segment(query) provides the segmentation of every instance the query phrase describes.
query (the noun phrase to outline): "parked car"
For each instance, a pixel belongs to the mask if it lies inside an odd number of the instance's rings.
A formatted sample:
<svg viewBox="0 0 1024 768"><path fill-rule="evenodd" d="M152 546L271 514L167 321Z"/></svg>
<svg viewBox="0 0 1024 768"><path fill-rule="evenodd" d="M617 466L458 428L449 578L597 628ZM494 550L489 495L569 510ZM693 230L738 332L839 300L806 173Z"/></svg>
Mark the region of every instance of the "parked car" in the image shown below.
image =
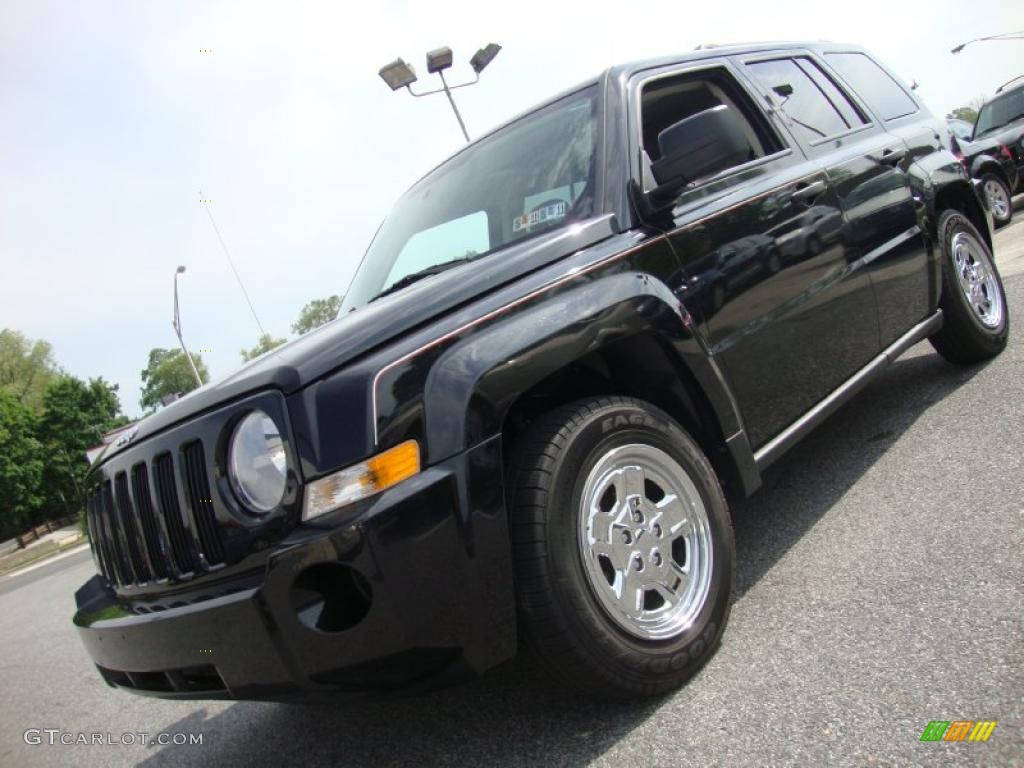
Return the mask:
<svg viewBox="0 0 1024 768"><path fill-rule="evenodd" d="M951 149L956 157L960 160L985 197L996 227L1004 226L1011 221L1013 211L1012 192L1018 185L1018 167L1013 155L1006 146L990 138L983 138L975 141L959 138L954 134L951 138Z"/></svg>
<svg viewBox="0 0 1024 768"><path fill-rule="evenodd" d="M394 207L360 263L337 319L162 408L105 451L89 474L87 519L98 572L77 591L74 624L100 675L113 687L159 697L281 699L310 693L433 687L484 672L515 655L521 638L562 684L603 699L656 695L682 684L714 654L728 621L736 557L728 505L758 491L765 469L915 343L926 339L953 364L970 365L996 356L1008 342L1008 307L993 256L990 218L966 171L950 151L942 122L869 53L855 46L809 43L735 46L617 66L471 143L412 186ZM688 300L724 282L722 302L708 311ZM778 248L776 239L799 225L811 230Z"/></svg>
<svg viewBox="0 0 1024 768"><path fill-rule="evenodd" d="M1014 193L1021 191L1021 177L1024 172L1024 76L1020 76L1001 86L994 97L984 103L980 109L971 140L991 139L1007 147L1012 155L1018 171L1018 182L1013 188Z"/></svg>
<svg viewBox="0 0 1024 768"><path fill-rule="evenodd" d="M974 131L974 124L962 119L956 118L952 118L946 117L946 123L950 130L957 139L970 141Z"/></svg>

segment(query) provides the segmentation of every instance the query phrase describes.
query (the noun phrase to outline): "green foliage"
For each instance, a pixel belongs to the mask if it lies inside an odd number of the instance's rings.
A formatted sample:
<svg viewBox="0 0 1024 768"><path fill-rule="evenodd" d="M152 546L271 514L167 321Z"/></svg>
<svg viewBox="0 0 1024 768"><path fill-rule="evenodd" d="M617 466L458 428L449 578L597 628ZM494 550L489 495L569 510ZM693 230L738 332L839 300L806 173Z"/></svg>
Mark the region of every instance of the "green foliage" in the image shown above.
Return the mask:
<svg viewBox="0 0 1024 768"><path fill-rule="evenodd" d="M50 381L58 374L59 370L53 359L52 348L48 342L41 340L32 341L18 331L7 328L0 330L0 391L13 395L17 401L36 412L41 406L42 395Z"/></svg>
<svg viewBox="0 0 1024 768"><path fill-rule="evenodd" d="M326 298L313 300L305 305L301 311L298 320L292 326L293 332L300 335L304 334L336 318L342 302L342 295L333 295Z"/></svg>
<svg viewBox="0 0 1024 768"><path fill-rule="evenodd" d="M974 107L967 106L954 109L950 112L950 117L963 120L972 124L975 124L977 120L978 112Z"/></svg>
<svg viewBox="0 0 1024 768"><path fill-rule="evenodd" d="M188 360L181 350L155 348L150 351L147 367L140 373L143 385L139 404L145 409L155 409L162 398L177 393L187 393L198 387L194 374ZM191 356L204 384L209 381L209 374L200 356L193 352Z"/></svg>
<svg viewBox="0 0 1024 768"><path fill-rule="evenodd" d="M259 337L257 345L250 349L242 349L240 352L243 362L251 360L285 343L286 338L274 338L268 332Z"/></svg>
<svg viewBox="0 0 1024 768"><path fill-rule="evenodd" d="M42 505L46 517L73 515L81 509L84 502L82 488L88 465L85 458L85 450L99 443L102 434L123 422L116 386L98 378L86 382L71 376L62 376L53 381L44 393L42 413L38 421L37 434L46 454L47 459L42 481Z"/></svg>
<svg viewBox="0 0 1024 768"><path fill-rule="evenodd" d="M35 436L36 420L29 408L22 404L16 396L8 392L0 391L0 539L5 539L18 534L33 521L42 502L40 489L44 468L44 454L42 446Z"/></svg>

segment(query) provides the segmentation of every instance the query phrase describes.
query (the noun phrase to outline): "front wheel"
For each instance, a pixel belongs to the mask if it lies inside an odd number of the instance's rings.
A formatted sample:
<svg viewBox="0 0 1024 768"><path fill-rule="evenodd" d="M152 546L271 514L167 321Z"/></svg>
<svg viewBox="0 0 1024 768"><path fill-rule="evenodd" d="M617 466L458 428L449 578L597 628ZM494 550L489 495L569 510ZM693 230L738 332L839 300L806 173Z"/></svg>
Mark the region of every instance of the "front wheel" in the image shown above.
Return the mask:
<svg viewBox="0 0 1024 768"><path fill-rule="evenodd" d="M621 698L655 695L676 688L699 669L717 647L728 616L735 559L731 525L722 491L710 465L694 441L667 414L645 402L619 397L584 400L554 411L539 421L514 458L510 513L519 607L526 641L552 673L579 691L602 697Z"/></svg>
<svg viewBox="0 0 1024 768"><path fill-rule="evenodd" d="M950 362L965 365L981 362L999 354L1007 344L1009 328L1008 308L1002 283L991 253L978 231L966 216L956 210L947 210L939 217L938 232L942 264L942 293L940 303L944 316L943 328L929 339L937 351Z"/></svg>

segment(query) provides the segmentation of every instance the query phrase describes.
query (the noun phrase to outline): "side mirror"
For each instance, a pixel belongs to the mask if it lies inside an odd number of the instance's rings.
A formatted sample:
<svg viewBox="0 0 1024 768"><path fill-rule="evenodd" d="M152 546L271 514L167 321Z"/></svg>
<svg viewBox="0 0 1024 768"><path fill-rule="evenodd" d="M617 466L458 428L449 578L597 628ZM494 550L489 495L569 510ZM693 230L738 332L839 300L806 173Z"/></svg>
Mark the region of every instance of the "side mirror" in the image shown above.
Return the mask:
<svg viewBox="0 0 1024 768"><path fill-rule="evenodd" d="M675 123L661 131L657 137L661 157L651 165L652 174L659 187L680 185L702 178L747 161L751 151L751 146L741 127L741 119L734 115L728 106L723 104L703 111Z"/></svg>

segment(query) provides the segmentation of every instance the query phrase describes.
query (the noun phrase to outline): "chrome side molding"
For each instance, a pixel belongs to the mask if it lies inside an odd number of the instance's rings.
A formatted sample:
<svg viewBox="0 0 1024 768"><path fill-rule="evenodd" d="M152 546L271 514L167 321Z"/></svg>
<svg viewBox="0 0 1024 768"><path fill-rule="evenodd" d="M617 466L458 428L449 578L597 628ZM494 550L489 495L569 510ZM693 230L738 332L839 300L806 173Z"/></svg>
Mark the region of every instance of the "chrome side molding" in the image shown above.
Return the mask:
<svg viewBox="0 0 1024 768"><path fill-rule="evenodd" d="M755 452L754 459L759 470L763 470L781 456L801 438L815 428L858 392L878 374L913 345L933 334L941 328L943 320L942 310L938 309L934 314L913 327L852 376Z"/></svg>

